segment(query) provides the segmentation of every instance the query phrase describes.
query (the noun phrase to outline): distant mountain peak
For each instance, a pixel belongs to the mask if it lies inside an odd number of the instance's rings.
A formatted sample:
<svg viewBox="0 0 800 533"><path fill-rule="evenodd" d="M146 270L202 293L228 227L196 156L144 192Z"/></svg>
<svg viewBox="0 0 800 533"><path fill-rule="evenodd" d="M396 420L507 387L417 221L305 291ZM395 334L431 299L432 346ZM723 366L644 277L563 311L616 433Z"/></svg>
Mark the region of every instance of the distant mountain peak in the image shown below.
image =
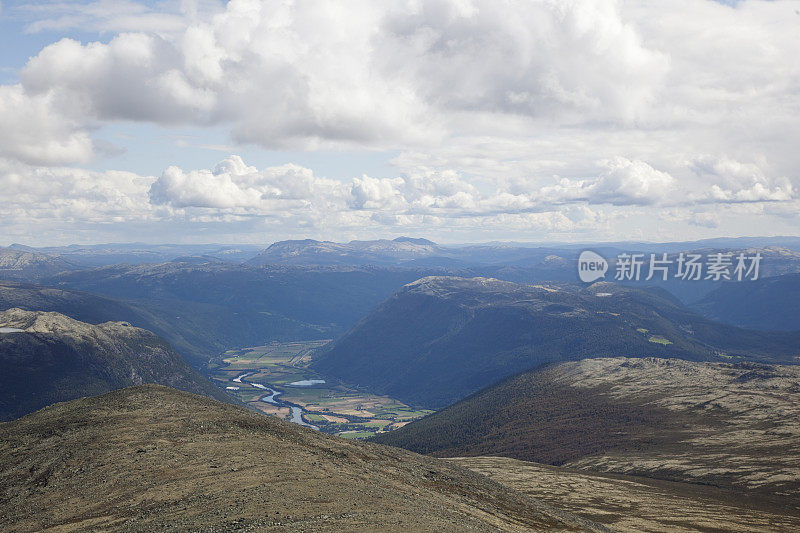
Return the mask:
<svg viewBox="0 0 800 533"><path fill-rule="evenodd" d="M266 250L276 249L297 246L312 245L316 245L321 244L325 241L320 241L312 239L291 239L289 240L277 241L270 245Z"/></svg>
<svg viewBox="0 0 800 533"><path fill-rule="evenodd" d="M273 244L249 261L250 264L259 265L280 263L287 264L316 265L332 264L341 265L363 265L372 264L395 265L434 255L439 249L438 245L425 239L417 239L406 237L401 237L393 240L384 239L372 240L355 240L345 243L309 239L280 241Z"/></svg>
<svg viewBox="0 0 800 533"><path fill-rule="evenodd" d="M393 242L406 242L414 244L422 245L435 246L439 246L434 242L424 238L415 238L403 236L394 239L393 238Z"/></svg>

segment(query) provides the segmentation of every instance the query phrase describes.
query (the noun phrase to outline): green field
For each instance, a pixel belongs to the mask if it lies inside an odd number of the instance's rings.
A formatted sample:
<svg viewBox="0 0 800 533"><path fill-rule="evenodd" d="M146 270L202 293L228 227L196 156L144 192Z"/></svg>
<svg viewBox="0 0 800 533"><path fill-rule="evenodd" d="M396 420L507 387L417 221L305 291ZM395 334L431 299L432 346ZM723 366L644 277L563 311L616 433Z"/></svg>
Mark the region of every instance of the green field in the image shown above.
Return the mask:
<svg viewBox="0 0 800 533"><path fill-rule="evenodd" d="M659 335L653 335L649 337L648 341L654 343L665 345L669 345L673 343L672 342L664 337Z"/></svg>
<svg viewBox="0 0 800 533"><path fill-rule="evenodd" d="M416 410L394 399L358 391L325 376L321 376L308 369L315 349L323 345L328 341L303 341L299 342L278 343L227 351L209 366L213 381L222 388L238 386L238 390L227 390L242 401L266 414L287 418L291 418L289 404L302 407L305 421L318 427L321 431L353 439L363 439L385 431L390 431L433 412L428 410ZM279 406L259 400L269 392L252 384L259 384L279 392ZM291 386L292 382L320 379L327 383L308 386ZM233 381L244 375L239 382Z"/></svg>

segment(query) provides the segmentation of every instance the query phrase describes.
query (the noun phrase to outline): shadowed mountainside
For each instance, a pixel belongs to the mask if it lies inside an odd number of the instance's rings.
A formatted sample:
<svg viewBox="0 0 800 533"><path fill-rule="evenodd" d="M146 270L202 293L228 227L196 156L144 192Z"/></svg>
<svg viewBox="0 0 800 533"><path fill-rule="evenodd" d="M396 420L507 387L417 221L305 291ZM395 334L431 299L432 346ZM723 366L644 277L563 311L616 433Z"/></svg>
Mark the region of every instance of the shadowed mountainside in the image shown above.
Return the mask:
<svg viewBox="0 0 800 533"><path fill-rule="evenodd" d="M168 340L197 368L203 368L210 358L232 347L252 346L271 340L287 341L331 338L345 331L383 300L405 284L419 278L421 274L411 269L396 270L367 267L350 268L273 266L255 267L214 262L198 263L192 261L145 265L119 265L69 273L47 280L47 284L60 288L89 292L122 301L157 318L160 326L158 332Z"/></svg>
<svg viewBox="0 0 800 533"><path fill-rule="evenodd" d="M566 284L524 285L484 278L428 277L406 286L336 341L320 351L312 366L318 371L379 394L389 395L416 406L439 409L503 378L548 362L604 356L643 356L676 357L692 360L758 360L791 361L800 353L800 333L763 333L717 323L691 312L664 291L649 291L602 282L586 287Z"/></svg>
<svg viewBox="0 0 800 533"><path fill-rule="evenodd" d="M135 328L124 322L108 322L96 325L80 322L58 313L24 311L19 308L0 312L0 326L6 332L0 332L0 420L12 419L53 403L107 392L111 390L146 383L157 383L206 395L226 401L235 400L196 372L164 341L149 331Z"/></svg>
<svg viewBox="0 0 800 533"><path fill-rule="evenodd" d="M107 529L142 532L170 530L415 531L510 531L595 529L591 523L524 496L461 467L394 448L347 441L187 393L150 385L52 406L0 427L0 527L5 531L38 531L51 527L85 530Z"/></svg>
<svg viewBox="0 0 800 533"><path fill-rule="evenodd" d="M739 326L765 330L800 330L800 274L789 274L761 279L746 284L724 283L691 307L700 313L710 318Z"/></svg>

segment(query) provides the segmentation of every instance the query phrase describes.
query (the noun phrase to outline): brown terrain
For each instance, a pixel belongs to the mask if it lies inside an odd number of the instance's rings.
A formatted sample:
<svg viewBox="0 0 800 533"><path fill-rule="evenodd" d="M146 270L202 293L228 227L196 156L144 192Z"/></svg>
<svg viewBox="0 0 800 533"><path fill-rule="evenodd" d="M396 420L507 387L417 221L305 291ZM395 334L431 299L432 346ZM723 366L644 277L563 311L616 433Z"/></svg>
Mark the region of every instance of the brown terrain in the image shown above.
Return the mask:
<svg viewBox="0 0 800 533"><path fill-rule="evenodd" d="M515 463L483 458L460 462L533 495L551 494L548 498L574 509L592 492L576 473L587 476L595 486L611 483L603 476L638 476L637 487L645 483L672 483L672 495L711 497L718 509L720 501L736 507L738 501L764 514L763 527L771 524L770 514L800 517L800 366L747 363L706 363L667 359L606 358L560 363L509 378L456 404L398 430L377 436L377 441L440 457L498 456L568 468L577 492L556 486L541 475L553 472L539 465L526 466L528 474L520 478ZM596 498L614 499L599 488ZM606 504L599 500L591 504L602 509ZM747 524L728 516L727 522ZM657 507L649 506L654 516L660 513ZM594 512L582 513L596 519Z"/></svg>
<svg viewBox="0 0 800 533"><path fill-rule="evenodd" d="M153 531L174 530L209 531L463 531L600 530L604 528L533 499L450 462L379 445L346 441L217 401L155 385L145 385L51 406L12 422L0 424L0 531Z"/></svg>
<svg viewBox="0 0 800 533"><path fill-rule="evenodd" d="M465 457L450 459L455 463L469 468L513 489L591 520L605 525L615 532L656 532L671 533L705 531L746 532L781 532L800 531L800 515L784 506L715 487L662 481L639 477L608 474L599 474L573 469L520 461L502 457Z"/></svg>

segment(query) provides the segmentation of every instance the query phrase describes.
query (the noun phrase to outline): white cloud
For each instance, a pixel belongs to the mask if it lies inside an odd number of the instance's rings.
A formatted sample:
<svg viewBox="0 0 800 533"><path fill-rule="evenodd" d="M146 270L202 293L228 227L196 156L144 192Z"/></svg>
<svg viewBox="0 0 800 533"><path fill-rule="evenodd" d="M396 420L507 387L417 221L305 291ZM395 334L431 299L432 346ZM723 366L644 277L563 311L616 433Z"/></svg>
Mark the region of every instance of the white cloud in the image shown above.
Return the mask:
<svg viewBox="0 0 800 533"><path fill-rule="evenodd" d="M622 157L618 157L605 163L607 170L602 173L598 181L589 187L590 191L587 199L597 203L607 202L616 205L623 205L632 204L643 205L669 201L668 195L674 192L676 183L675 179L667 173L655 169L644 161L632 161Z"/></svg>
<svg viewBox="0 0 800 533"><path fill-rule="evenodd" d="M206 121L215 104L215 93L190 83L185 74L173 66L178 59L177 53L172 44L158 36L142 34L122 34L107 44L93 43L84 46L71 39L63 39L47 47L35 57L31 59L21 73L21 79L28 95L50 94L61 114L75 118L94 119L148 121L164 124L178 123L193 120L199 122Z"/></svg>
<svg viewBox="0 0 800 533"><path fill-rule="evenodd" d="M645 48L633 27L622 21L615 2L534 2L501 4L480 0L467 4L445 0L401 4L367 1L332 3L235 0L209 21L196 21L178 32L122 33L106 43L84 44L65 39L46 47L21 71L21 80L29 94L52 92L64 114L104 121L123 120L150 121L161 124L229 124L234 139L270 147L364 146L371 147L400 147L441 140L449 130L464 134L472 123L482 129L483 116L514 120L517 115L574 121L596 120L631 121L650 100L668 65L663 54ZM80 4L74 16L109 13L106 2ZM129 1L123 7L137 17L150 11ZM56 25L51 18L39 24Z"/></svg>
<svg viewBox="0 0 800 533"><path fill-rule="evenodd" d="M354 178L350 192L351 200L350 205L356 209L379 209L388 207L401 208L407 204L406 200L398 188L405 182L400 178L386 178L382 179L374 178L365 175L360 178Z"/></svg>
<svg viewBox="0 0 800 533"><path fill-rule="evenodd" d="M398 170L344 180L324 179L325 164L311 169L290 164L258 169L232 157L209 169L168 168L156 179L139 177L136 192L124 193L136 214L207 222L251 217L292 222L303 228L357 228L365 224L473 228L510 226L578 232L587 226L677 208L685 210L676 222L693 231L727 226L723 214L743 209L771 233L769 223L796 203L800 160L798 127L800 63L795 60L797 16L793 2L743 1L732 7L705 0L490 1L480 0L284 2L247 0L160 5L99 1L36 3L3 11L27 23L27 31L96 30L105 42L81 43L65 38L42 49L19 73L19 84L0 86L0 153L18 178L28 171L40 183L97 180L106 205L116 205L107 173L65 169L63 165L86 163L94 153L121 154L123 149L90 137L102 126L130 121L228 132L230 139L201 137L208 148L235 152L244 144L291 150L347 150L356 161L368 150L384 150ZM77 185L67 196L75 209L92 188ZM38 206L56 206L56 197Z"/></svg>
<svg viewBox="0 0 800 533"><path fill-rule="evenodd" d="M34 166L0 158L0 188L5 192L0 211L0 232L8 239L29 234L47 242L74 241L83 230L93 235L128 235L127 239L175 239L182 235L192 235L195 240L255 240L289 238L299 233L318 238L341 238L342 233L354 237L372 237L396 233L419 233L452 242L478 233L483 238L558 239L585 239L642 238L649 232L676 231L683 223L682 237L705 235L686 231L687 226L702 231L731 226L742 232L767 214L782 221L774 227L788 231L797 224L788 207L796 213L797 202L769 205L749 203L732 204L724 217L708 205L696 209L690 205L671 208L657 204L639 208L629 205L624 208L565 197L560 205L535 195L501 190L483 192L455 172L408 175L392 178L357 177L345 182L317 176L311 169L292 164L261 168L249 166L238 156L229 156L211 169L186 170L170 166L158 178L119 171L95 171L76 168ZM641 180L630 167L637 168L635 162L619 162L604 172L609 175L624 167L624 177L610 185L596 178L592 186L605 183L609 190L640 200ZM659 172L649 168L643 175L651 177ZM625 185L633 178L634 187Z"/></svg>
<svg viewBox="0 0 800 533"><path fill-rule="evenodd" d="M750 163L744 163L724 157L720 158L706 156L696 159L692 164L692 168L696 174L706 181L711 182L711 189L705 199L706 201L727 202L758 202L789 201L796 197L795 187L787 177L769 178L758 164Z"/></svg>
<svg viewBox="0 0 800 533"><path fill-rule="evenodd" d="M573 180L566 178L561 178L556 185L546 186L541 189L541 199L556 203L580 201L599 204L606 203L619 206L630 205L645 205L659 203L673 203L674 199L668 195L675 190L676 180L668 173L655 169L646 162L619 157L603 162L605 169L596 179Z"/></svg>
<svg viewBox="0 0 800 533"><path fill-rule="evenodd" d="M245 164L240 157L233 155L220 162L213 170L203 169L185 172L176 166L169 167L152 185L148 195L153 204L168 205L178 208L201 208L224 209L234 208L253 209L257 212L271 211L278 201L299 201L301 206L304 202L318 201L321 205L332 193L342 195L343 187L334 181L316 177L310 169L291 164L259 170Z"/></svg>
<svg viewBox="0 0 800 533"><path fill-rule="evenodd" d="M26 93L20 85L0 86L0 144L0 157L10 157L25 162L37 164L59 164L67 162L79 162L89 160L93 153L92 142L88 133L77 126L75 121L67 118L60 114L51 94L47 93L32 96Z"/></svg>
<svg viewBox="0 0 800 533"><path fill-rule="evenodd" d="M147 219L153 217L153 210L147 201L146 191L152 178L142 177L130 172L116 171L106 171L102 172L64 167L31 166L10 160L0 158L0 188L3 192L3 201L0 207L0 219L15 220L32 228L45 223L75 221L105 223L121 220Z"/></svg>

